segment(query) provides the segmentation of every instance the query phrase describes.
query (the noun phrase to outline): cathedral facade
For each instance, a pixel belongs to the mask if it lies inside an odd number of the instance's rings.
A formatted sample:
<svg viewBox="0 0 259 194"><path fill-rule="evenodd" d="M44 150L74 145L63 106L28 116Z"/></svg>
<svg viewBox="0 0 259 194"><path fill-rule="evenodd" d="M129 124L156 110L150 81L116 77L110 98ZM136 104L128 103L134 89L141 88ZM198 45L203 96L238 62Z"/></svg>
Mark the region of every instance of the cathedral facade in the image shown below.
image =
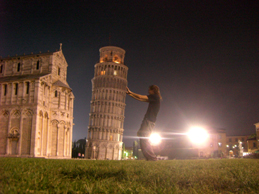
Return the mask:
<svg viewBox="0 0 259 194"><path fill-rule="evenodd" d="M119 47L107 46L100 48L100 61L95 66L94 78L92 80L92 95L89 118L88 135L85 154L85 158L92 159L98 159L102 160L106 159L113 160L119 160L121 159L124 119L126 91L128 67L124 63L125 51Z"/></svg>
<svg viewBox="0 0 259 194"><path fill-rule="evenodd" d="M0 156L34 157L55 158L71 158L73 123L73 108L74 96L67 82L67 63L62 51L62 43L59 51L18 56L4 58L0 58L0 149Z"/></svg>

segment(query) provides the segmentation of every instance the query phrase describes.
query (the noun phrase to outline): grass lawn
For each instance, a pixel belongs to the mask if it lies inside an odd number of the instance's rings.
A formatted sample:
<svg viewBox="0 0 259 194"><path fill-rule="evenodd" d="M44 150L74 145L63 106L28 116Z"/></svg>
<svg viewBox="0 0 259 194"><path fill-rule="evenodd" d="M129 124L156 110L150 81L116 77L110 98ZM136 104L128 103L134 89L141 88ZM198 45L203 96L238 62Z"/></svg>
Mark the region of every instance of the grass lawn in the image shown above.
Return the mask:
<svg viewBox="0 0 259 194"><path fill-rule="evenodd" d="M174 160L150 162L148 161L97 161L89 160L62 160L44 159L22 158L0 158L0 193L96 193L191 193L259 193L259 160L251 159L187 160Z"/></svg>

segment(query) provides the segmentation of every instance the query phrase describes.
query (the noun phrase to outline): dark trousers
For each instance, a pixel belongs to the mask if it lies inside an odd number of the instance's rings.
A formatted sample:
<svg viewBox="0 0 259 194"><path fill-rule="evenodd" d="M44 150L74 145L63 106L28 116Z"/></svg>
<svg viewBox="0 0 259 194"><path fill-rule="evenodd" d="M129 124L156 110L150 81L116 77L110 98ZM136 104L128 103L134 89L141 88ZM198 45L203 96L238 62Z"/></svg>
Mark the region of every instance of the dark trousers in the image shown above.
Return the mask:
<svg viewBox="0 0 259 194"><path fill-rule="evenodd" d="M140 146L143 154L147 161L148 160L153 161L157 160L157 158L153 150L153 148L151 144L150 145L149 136L150 136L155 125L156 124L146 119L145 118L142 122L141 126L137 134L140 138Z"/></svg>

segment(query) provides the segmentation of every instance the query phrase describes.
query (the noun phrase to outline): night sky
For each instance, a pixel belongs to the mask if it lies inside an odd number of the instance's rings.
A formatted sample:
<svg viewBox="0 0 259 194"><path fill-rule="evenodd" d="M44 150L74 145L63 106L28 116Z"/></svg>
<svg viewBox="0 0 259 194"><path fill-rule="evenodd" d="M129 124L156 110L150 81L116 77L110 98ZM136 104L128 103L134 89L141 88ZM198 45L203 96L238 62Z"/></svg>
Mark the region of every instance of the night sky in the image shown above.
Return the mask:
<svg viewBox="0 0 259 194"><path fill-rule="evenodd" d="M212 1L208 0L200 1L165 1L161 0L153 1L138 0L104 1L89 1L85 0L67 1L49 0L19 1L1 0L0 5L0 56L4 57L18 55L59 50L59 43L63 43L63 52L68 63L68 82L75 96L74 113L74 126L73 141L87 136L91 94L91 80L94 75L94 66L99 60L99 48L110 45L120 47L126 50L125 63L129 68L128 75L128 86L134 93L147 94L148 86L154 84L159 85L163 99L155 128L160 131L177 132L186 130L191 126L207 126L227 129L227 135L247 135L255 133L255 123L259 122L259 51L259 1ZM143 118L148 104L144 102L136 101L127 95L126 101L124 141L127 146L132 146L133 139L128 136L135 136Z"/></svg>

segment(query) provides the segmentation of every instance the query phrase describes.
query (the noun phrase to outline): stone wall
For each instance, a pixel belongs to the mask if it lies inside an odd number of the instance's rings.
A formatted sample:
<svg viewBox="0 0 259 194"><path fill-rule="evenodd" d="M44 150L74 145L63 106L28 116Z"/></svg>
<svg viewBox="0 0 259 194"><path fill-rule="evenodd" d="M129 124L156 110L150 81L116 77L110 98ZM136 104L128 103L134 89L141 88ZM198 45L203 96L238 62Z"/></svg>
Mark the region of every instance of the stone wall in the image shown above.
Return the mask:
<svg viewBox="0 0 259 194"><path fill-rule="evenodd" d="M6 154L7 139L8 131L8 125L9 115L9 111L5 110L2 110L0 113L0 155L2 155Z"/></svg>
<svg viewBox="0 0 259 194"><path fill-rule="evenodd" d="M6 76L13 76L29 74L37 74L48 73L50 72L51 58L51 53L48 54L50 55L43 54L31 55L21 56L9 57L5 60L1 62L1 65L3 65L3 75Z"/></svg>
<svg viewBox="0 0 259 194"><path fill-rule="evenodd" d="M9 57L2 60L0 63L2 70L0 74L0 155L11 155L37 157L71 158L73 123L73 105L74 97L71 89L66 82L67 72L67 63L61 49L60 51L52 53L46 53L33 55Z"/></svg>

